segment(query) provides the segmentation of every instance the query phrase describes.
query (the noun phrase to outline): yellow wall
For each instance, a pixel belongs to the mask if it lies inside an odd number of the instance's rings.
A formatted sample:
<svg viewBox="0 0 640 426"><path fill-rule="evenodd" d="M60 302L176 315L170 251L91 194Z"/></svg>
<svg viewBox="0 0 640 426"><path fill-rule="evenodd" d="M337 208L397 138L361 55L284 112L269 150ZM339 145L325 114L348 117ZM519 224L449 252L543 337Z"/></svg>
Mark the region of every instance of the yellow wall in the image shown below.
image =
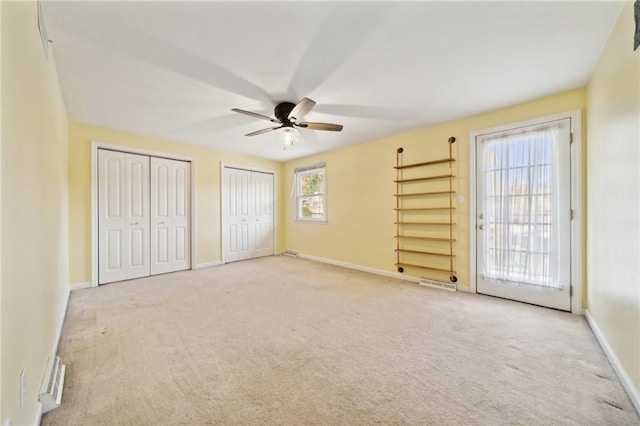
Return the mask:
<svg viewBox="0 0 640 426"><path fill-rule="evenodd" d="M2 28L2 134L1 160L2 208L1 221L2 237L1 340L2 398L0 419L4 422L7 417L11 417L15 425L34 424L38 405L38 392L48 356L55 351L58 328L61 323L69 289L68 272L67 118L53 59L46 58L37 28L37 9L35 1L25 2L1 2ZM22 369L26 371L26 391L23 407L19 403L19 377Z"/></svg>
<svg viewBox="0 0 640 426"><path fill-rule="evenodd" d="M585 92L583 88L571 91L494 111L421 129L411 132L286 163L284 169L284 188L291 188L294 168L299 166L325 161L327 169L327 211L328 222L324 224L312 224L295 222L294 201L286 192L285 213L285 248L305 254L390 272L395 272L393 253L395 246L395 215L394 208L396 148L403 147L405 164L431 160L448 156L448 138L454 135L457 139L453 146L454 171L458 193L464 197L464 201L458 204L454 220L457 224L455 233L457 258L455 267L459 285L469 285L469 132L585 107ZM434 273L408 268L404 275L425 276L448 281L448 274Z"/></svg>
<svg viewBox="0 0 640 426"><path fill-rule="evenodd" d="M167 140L77 123L69 123L69 172L70 280L71 284L89 282L91 278L91 142L96 141L152 151L191 157L194 159L197 232L196 236L197 264L204 264L221 260L220 164L224 162L272 170L276 171L276 196L279 203L278 212L282 211L281 180L281 163L248 156L217 151L202 147ZM278 225L278 247L282 246L283 227L281 221Z"/></svg>
<svg viewBox="0 0 640 426"><path fill-rule="evenodd" d="M640 197L639 191L640 183L640 49L634 53L632 39L634 30L633 3L627 0L588 86L588 118L589 122L588 143L588 249L589 311L635 386L636 395L640 395Z"/></svg>

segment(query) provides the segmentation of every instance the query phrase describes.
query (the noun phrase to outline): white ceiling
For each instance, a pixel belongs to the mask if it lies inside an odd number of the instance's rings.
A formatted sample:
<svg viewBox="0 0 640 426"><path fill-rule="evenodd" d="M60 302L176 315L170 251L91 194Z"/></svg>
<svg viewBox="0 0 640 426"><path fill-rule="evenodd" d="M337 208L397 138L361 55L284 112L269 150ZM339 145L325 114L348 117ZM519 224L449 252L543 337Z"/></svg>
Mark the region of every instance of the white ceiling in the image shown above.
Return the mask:
<svg viewBox="0 0 640 426"><path fill-rule="evenodd" d="M532 2L84 2L45 2L45 15L67 109L72 120L282 161L361 143L579 87L585 86L621 9L621 3L608 1ZM295 102L307 96L318 103L304 120L344 124L342 133L301 130L306 141L284 150L275 132L249 138L242 135L273 124L230 111L234 107L273 116L273 106L281 101Z"/></svg>

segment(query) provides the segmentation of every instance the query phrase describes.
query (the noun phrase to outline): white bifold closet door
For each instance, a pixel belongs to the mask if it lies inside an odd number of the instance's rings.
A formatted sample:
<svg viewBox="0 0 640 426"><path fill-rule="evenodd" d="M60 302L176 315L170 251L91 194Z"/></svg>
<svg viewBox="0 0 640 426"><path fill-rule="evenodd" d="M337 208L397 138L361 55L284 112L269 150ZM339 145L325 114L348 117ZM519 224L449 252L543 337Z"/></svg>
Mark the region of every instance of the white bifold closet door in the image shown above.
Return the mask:
<svg viewBox="0 0 640 426"><path fill-rule="evenodd" d="M190 179L190 163L181 161L100 149L98 153L98 283L102 284L181 270L190 269Z"/></svg>
<svg viewBox="0 0 640 426"><path fill-rule="evenodd" d="M273 173L258 172L230 167L223 167L223 245L224 261L229 262L270 255L274 255L274 177Z"/></svg>
<svg viewBox="0 0 640 426"><path fill-rule="evenodd" d="M150 269L149 232L149 157L106 150L98 150L99 164L99 234L98 238L99 252L99 284L147 276Z"/></svg>
<svg viewBox="0 0 640 426"><path fill-rule="evenodd" d="M190 162L151 157L151 275L188 269L190 265Z"/></svg>

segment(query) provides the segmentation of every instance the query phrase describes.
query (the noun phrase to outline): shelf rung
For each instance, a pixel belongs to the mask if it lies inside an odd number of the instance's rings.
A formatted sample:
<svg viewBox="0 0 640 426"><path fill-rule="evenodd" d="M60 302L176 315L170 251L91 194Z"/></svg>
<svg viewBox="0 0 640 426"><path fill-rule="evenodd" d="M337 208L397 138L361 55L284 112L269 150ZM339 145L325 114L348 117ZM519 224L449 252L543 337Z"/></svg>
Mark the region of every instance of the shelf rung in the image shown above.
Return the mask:
<svg viewBox="0 0 640 426"><path fill-rule="evenodd" d="M449 175L441 175L426 177L421 178L417 178L398 180L393 181L396 183L406 183L433 180L448 178L452 178L456 176L452 174L447 174Z"/></svg>
<svg viewBox="0 0 640 426"><path fill-rule="evenodd" d="M411 253L429 255L439 256L448 257L455 257L455 255L448 254L442 253L431 252L415 250L399 249L395 250L403 253Z"/></svg>
<svg viewBox="0 0 640 426"><path fill-rule="evenodd" d="M413 267L418 268L435 271L444 272L454 274L456 273L456 271L452 271L447 269L430 267L421 265L417 265L408 263L402 263L398 262L400 263L395 263L395 266L408 267Z"/></svg>
<svg viewBox="0 0 640 426"><path fill-rule="evenodd" d="M455 239L444 238L434 237L423 237L419 236L402 235L398 235L393 237L403 239L401 238L411 239L426 240L435 241L450 242L454 242L457 240Z"/></svg>
<svg viewBox="0 0 640 426"><path fill-rule="evenodd" d="M456 225L456 223L442 222L394 222L394 224L405 225L448 225L446 226L452 225Z"/></svg>
<svg viewBox="0 0 640 426"><path fill-rule="evenodd" d="M449 158L445 159L442 159L425 162L405 165L399 166L394 167L394 169L403 169L415 167L425 166L429 165L438 164L457 161L453 158Z"/></svg>
<svg viewBox="0 0 640 426"><path fill-rule="evenodd" d="M412 196L433 195L442 194L453 194L456 192L454 191L437 191L435 192L431 192L415 193L399 194L395 194L393 195L397 197Z"/></svg>
<svg viewBox="0 0 640 426"><path fill-rule="evenodd" d="M424 207L422 208L394 208L394 210L401 211L416 211L435 210L454 210L457 208L453 207Z"/></svg>

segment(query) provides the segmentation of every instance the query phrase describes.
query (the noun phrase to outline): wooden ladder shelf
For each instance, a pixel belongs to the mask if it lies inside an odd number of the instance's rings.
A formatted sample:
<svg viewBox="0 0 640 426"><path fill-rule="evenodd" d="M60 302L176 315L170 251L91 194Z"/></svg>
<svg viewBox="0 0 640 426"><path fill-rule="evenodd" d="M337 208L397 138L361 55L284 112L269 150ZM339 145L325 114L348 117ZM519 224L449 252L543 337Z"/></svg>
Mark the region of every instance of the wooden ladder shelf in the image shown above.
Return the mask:
<svg viewBox="0 0 640 426"><path fill-rule="evenodd" d="M396 263L397 271L403 273L407 267L430 271L436 274L448 273L450 282L458 282L454 266L454 244L456 240L454 236L454 212L456 208L454 204L454 162L452 145L457 139L451 136L448 140L449 148L449 157L417 163L402 164L402 155L404 151L402 147L397 149L395 170L396 198ZM422 174L421 170L428 170L431 167L439 167L440 174L430 174L426 171ZM409 177L404 177L403 173L409 169L418 169ZM448 228L448 239L443 232L443 227ZM448 173L441 172L448 163ZM448 267L441 262L448 258ZM432 263L436 259L441 259L440 263ZM441 181L448 181L448 188L442 186L447 184ZM432 217L437 214L437 221ZM410 186L410 190L405 189Z"/></svg>

